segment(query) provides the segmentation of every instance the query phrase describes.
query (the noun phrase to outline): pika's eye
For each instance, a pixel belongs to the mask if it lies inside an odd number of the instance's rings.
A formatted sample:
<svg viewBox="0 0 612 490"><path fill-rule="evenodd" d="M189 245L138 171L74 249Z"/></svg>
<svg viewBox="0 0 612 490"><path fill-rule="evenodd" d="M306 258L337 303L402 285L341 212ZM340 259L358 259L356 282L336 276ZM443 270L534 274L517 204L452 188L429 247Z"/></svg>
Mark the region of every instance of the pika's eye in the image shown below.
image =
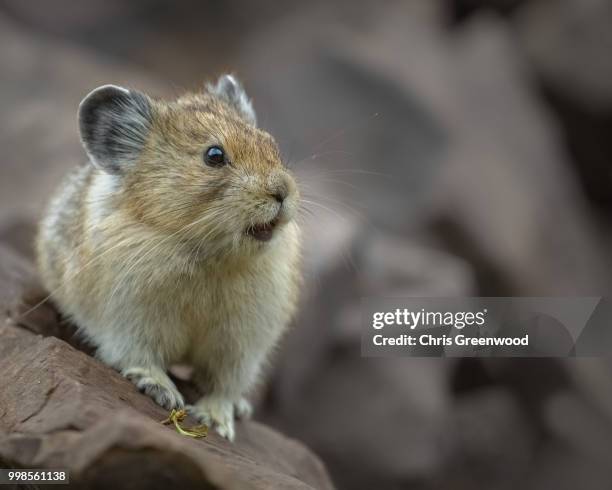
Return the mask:
<svg viewBox="0 0 612 490"><path fill-rule="evenodd" d="M227 160L223 148L216 146L211 146L205 151L204 156L204 160L207 165L214 167L219 167L227 164Z"/></svg>

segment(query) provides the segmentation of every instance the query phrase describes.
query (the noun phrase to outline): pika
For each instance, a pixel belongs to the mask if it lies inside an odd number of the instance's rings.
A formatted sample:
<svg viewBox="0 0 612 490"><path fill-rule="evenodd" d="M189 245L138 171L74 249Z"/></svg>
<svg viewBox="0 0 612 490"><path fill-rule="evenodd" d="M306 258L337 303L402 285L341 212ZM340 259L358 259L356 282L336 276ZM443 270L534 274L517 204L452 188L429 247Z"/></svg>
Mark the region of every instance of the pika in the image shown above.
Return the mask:
<svg viewBox="0 0 612 490"><path fill-rule="evenodd" d="M300 230L296 221L300 199L297 183L282 162L277 145L268 133L258 128L251 101L236 78L227 74L198 91L171 101L158 100L135 90L105 84L85 96L78 110L79 133L90 162L70 173L53 197L40 224L37 240L37 259L42 281L61 312L74 321L82 335L96 347L96 356L131 380L139 389L167 409L185 407L183 397L166 372L172 364L186 363L193 367L193 379L205 396L186 410L229 440L235 440L235 417L249 417L253 409L245 397L257 381L266 361L296 311L300 281Z"/></svg>

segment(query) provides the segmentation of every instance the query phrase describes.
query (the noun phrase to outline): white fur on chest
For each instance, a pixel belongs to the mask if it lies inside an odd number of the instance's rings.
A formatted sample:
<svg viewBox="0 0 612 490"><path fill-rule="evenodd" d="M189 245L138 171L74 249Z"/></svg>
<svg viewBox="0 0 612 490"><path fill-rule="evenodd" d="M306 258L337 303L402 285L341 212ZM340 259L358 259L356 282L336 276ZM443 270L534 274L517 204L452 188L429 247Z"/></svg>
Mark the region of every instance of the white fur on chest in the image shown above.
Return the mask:
<svg viewBox="0 0 612 490"><path fill-rule="evenodd" d="M238 390L252 383L262 362L276 343L291 319L297 296L297 273L299 249L299 231L296 223L288 223L259 254L255 254L238 268L215 267L206 263L187 268L174 243L167 243L162 247L151 246L141 250L138 244L124 251L122 246L104 256L96 270L101 282L111 287L98 289L94 309L84 310L77 305L74 310L76 321L94 344L104 346L103 359L110 364L120 366L136 351L150 353L152 363L166 367L175 362L186 362L206 370L216 369L239 373L235 382L226 383ZM91 237L94 247L108 248L107 227L103 226L107 219L117 219L107 201L117 190L116 181L103 176L95 179L89 194L89 218L94 225ZM152 238L145 229L131 234L144 242Z"/></svg>
<svg viewBox="0 0 612 490"><path fill-rule="evenodd" d="M106 305L97 317L100 324L113 326L112 330L130 331L132 335L157 346L164 363L185 362L197 364L200 360L231 356L258 359L275 344L287 325L293 312L296 294L297 240L292 236L298 230L282 230L289 235L277 237L278 243L269 243L271 249L264 252L261 257L253 257L252 267L233 274L204 270L190 274L181 274L179 269L168 271L161 265L167 257L149 257L131 271L118 264L104 271L115 284L113 288L100 303ZM114 335L109 328L91 330L103 332L105 336Z"/></svg>
<svg viewBox="0 0 612 490"><path fill-rule="evenodd" d="M257 266L242 274L224 276L203 274L197 277L188 290L189 314L185 320L184 328L190 339L190 356L196 357L193 361L197 363L197 356L204 356L213 350L237 349L241 351L253 351L264 350L276 343L290 319L293 309L295 290L294 263L289 260L288 250L282 250L283 244L270 244L279 248L266 256L253 259L261 261Z"/></svg>

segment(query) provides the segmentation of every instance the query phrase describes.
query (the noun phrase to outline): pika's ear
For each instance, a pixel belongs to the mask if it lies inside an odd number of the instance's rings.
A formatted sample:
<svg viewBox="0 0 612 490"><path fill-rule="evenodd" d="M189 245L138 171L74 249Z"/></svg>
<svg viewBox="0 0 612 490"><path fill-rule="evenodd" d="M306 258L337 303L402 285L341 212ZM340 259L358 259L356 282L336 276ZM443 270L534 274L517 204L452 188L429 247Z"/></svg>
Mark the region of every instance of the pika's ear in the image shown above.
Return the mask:
<svg viewBox="0 0 612 490"><path fill-rule="evenodd" d="M242 117L250 123L256 126L256 115L251 102L240 82L232 75L226 74L221 76L215 84L208 84L207 88L209 92L218 97L230 105L239 112Z"/></svg>
<svg viewBox="0 0 612 490"><path fill-rule="evenodd" d="M93 164L110 173L120 173L125 166L134 162L138 157L145 142L151 126L151 101L147 96L139 92L112 85L104 85L92 91L84 98L79 107L78 117L81 140Z"/></svg>

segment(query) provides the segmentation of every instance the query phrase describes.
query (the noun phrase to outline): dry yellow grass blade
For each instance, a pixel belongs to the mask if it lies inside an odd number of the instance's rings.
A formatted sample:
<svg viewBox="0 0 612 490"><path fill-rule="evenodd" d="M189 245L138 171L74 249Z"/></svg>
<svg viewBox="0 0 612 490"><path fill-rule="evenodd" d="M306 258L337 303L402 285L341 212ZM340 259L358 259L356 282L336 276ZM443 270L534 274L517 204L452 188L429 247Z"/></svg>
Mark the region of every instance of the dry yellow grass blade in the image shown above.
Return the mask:
<svg viewBox="0 0 612 490"><path fill-rule="evenodd" d="M163 424L168 425L173 424L175 427L178 433L190 437L199 438L206 437L208 432L208 427L205 425L199 425L191 427L183 427L182 424L187 415L187 411L173 409L168 417L160 422Z"/></svg>

